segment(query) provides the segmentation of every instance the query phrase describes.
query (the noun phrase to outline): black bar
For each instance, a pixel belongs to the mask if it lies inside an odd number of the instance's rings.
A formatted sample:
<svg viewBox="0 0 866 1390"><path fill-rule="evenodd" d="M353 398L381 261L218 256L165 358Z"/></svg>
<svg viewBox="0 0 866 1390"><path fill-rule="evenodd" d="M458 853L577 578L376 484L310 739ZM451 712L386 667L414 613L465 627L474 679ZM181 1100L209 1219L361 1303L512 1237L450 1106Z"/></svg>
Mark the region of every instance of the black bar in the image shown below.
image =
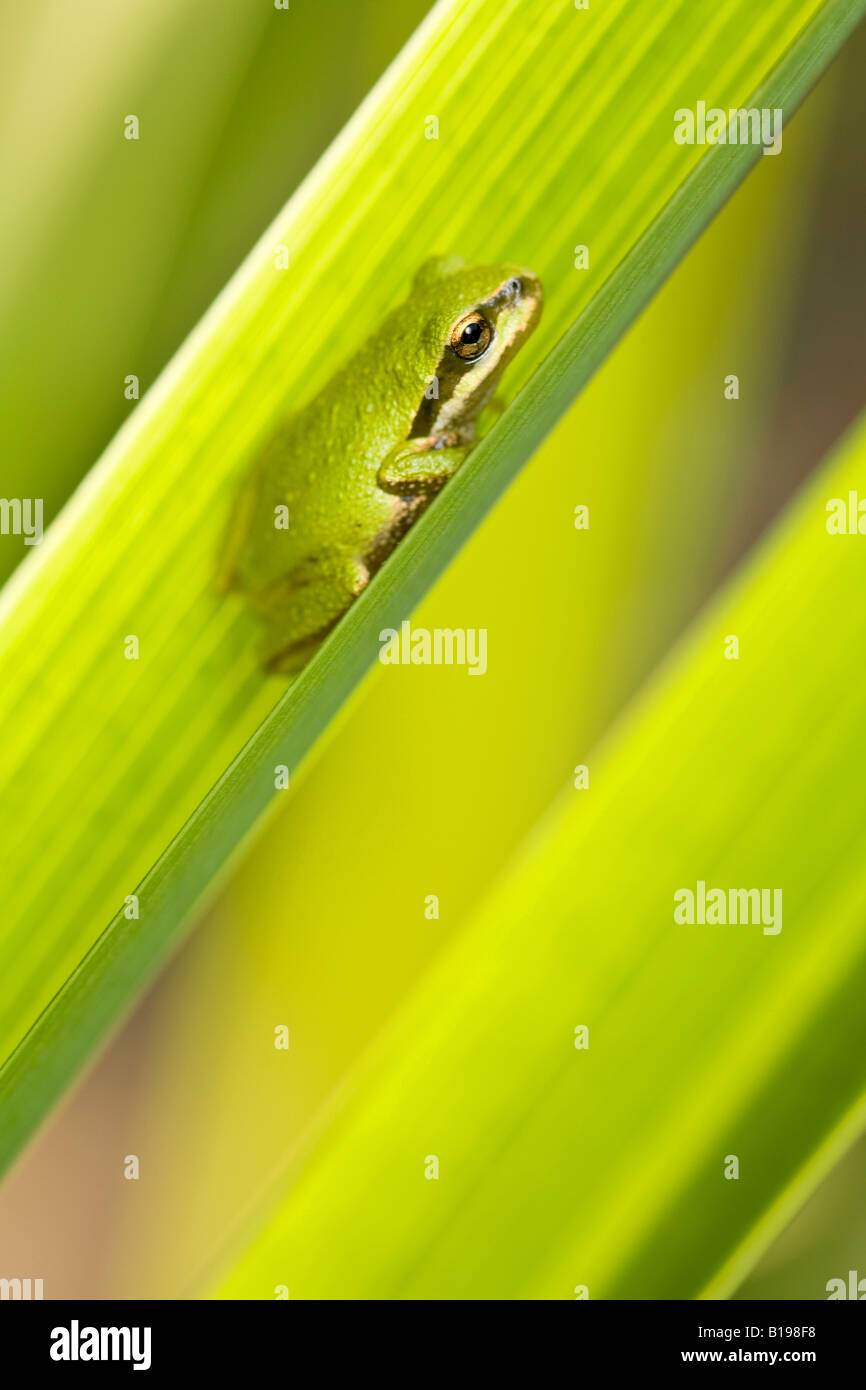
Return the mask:
<svg viewBox="0 0 866 1390"><path fill-rule="evenodd" d="M478 1369L488 1383L500 1357L511 1382L522 1379L514 1353L523 1349L534 1361L533 1382L557 1381L588 1373L597 1381L600 1372L641 1371L665 1374L673 1369L699 1375L708 1367L780 1370L804 1367L823 1376L843 1370L861 1376L865 1323L862 1312L839 1301L703 1302L576 1301L568 1304L472 1302L468 1305L414 1302L398 1304L286 1301L252 1302L78 1302L21 1300L0 1302L3 1367L15 1366L17 1379L34 1371L55 1378L131 1375L155 1375L192 1370L198 1378L283 1369L287 1378L309 1380L311 1371L330 1371L342 1357L353 1379L377 1370L408 1383L427 1378L441 1365L443 1377L463 1379Z"/></svg>

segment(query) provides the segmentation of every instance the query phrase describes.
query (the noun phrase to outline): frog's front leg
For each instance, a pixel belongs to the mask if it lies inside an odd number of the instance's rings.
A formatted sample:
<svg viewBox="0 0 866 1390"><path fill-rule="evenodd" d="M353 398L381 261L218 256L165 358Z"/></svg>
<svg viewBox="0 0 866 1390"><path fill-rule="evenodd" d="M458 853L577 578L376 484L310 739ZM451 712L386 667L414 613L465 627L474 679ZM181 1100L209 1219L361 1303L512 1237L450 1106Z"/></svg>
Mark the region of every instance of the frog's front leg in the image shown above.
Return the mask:
<svg viewBox="0 0 866 1390"><path fill-rule="evenodd" d="M326 551L307 560L292 574L251 596L251 602L265 625L261 654L267 669L274 672L293 673L300 669L369 581L369 569L359 557L337 551Z"/></svg>
<svg viewBox="0 0 866 1390"><path fill-rule="evenodd" d="M470 444L460 443L456 432L443 435L408 439L393 449L386 457L380 467L377 480L382 490L402 496L428 496L434 494L450 479L463 463L471 448Z"/></svg>

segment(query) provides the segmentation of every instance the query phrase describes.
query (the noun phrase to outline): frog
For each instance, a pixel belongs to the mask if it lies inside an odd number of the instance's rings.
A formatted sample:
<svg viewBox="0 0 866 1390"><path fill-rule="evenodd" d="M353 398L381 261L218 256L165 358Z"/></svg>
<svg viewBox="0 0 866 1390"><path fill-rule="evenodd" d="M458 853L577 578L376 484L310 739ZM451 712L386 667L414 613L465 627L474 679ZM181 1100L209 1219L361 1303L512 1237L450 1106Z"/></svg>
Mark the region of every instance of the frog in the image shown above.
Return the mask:
<svg viewBox="0 0 866 1390"><path fill-rule="evenodd" d="M542 284L532 272L511 263L468 265L458 256L433 256L415 274L409 293L312 399L278 425L254 459L237 493L223 544L217 587L223 592L236 591L262 624L260 659L266 672L293 675L307 662L436 495L464 464L478 438L478 417L502 410L495 394L505 368L536 328L542 309Z"/></svg>

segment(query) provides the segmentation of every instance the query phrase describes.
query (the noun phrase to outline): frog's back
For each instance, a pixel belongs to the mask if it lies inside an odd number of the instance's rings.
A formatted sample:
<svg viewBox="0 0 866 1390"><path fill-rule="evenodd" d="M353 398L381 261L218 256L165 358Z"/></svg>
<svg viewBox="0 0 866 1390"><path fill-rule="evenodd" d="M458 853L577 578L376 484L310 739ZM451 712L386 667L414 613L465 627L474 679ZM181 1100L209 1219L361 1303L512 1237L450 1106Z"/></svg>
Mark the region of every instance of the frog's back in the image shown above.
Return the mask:
<svg viewBox="0 0 866 1390"><path fill-rule="evenodd" d="M349 362L313 401L282 423L263 450L250 476L246 497L238 502L247 514L236 519L246 529L236 571L236 586L250 593L289 576L325 550L335 549L365 557L393 522L400 500L378 488L376 480L380 464L394 444L407 436L412 422L411 413L397 408L390 396L389 383Z"/></svg>
<svg viewBox="0 0 866 1390"><path fill-rule="evenodd" d="M276 432L254 467L247 506L246 535L236 572L237 585L249 593L287 577L324 552L336 550L364 561L373 556L376 566L400 532L405 503L376 485L379 468L389 451L407 438L441 353L440 331L430 320L437 293L431 289L429 303L423 297L410 314L399 305L319 393ZM288 531L274 525L279 507L288 508Z"/></svg>

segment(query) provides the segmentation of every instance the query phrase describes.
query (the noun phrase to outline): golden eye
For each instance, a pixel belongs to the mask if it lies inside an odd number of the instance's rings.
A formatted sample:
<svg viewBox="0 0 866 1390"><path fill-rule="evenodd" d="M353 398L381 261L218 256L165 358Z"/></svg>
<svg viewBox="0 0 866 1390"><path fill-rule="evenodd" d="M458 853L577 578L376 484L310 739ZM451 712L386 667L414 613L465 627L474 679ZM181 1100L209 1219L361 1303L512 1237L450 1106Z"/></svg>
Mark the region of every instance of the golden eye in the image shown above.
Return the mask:
<svg viewBox="0 0 866 1390"><path fill-rule="evenodd" d="M489 323L479 311L472 311L459 320L451 331L450 344L452 349L461 359L469 361L478 359L487 349L493 337L493 331Z"/></svg>

